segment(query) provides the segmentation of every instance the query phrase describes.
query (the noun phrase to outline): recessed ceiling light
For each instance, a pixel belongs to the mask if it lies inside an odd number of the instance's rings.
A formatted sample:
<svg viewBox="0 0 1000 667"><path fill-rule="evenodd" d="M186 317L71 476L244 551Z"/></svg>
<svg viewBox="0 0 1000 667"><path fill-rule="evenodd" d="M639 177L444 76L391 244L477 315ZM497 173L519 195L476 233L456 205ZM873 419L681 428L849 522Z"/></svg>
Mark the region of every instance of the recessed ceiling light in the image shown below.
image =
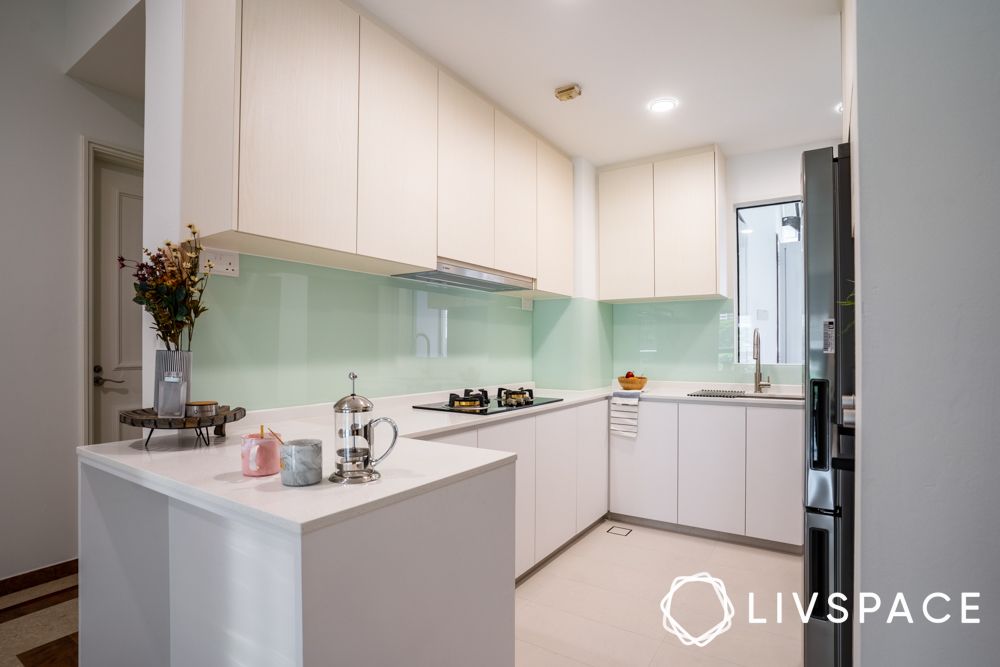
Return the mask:
<svg viewBox="0 0 1000 667"><path fill-rule="evenodd" d="M652 100L647 104L647 108L650 112L657 113L665 113L676 109L679 104L678 99L673 97L660 97Z"/></svg>
<svg viewBox="0 0 1000 667"><path fill-rule="evenodd" d="M834 111L839 114L843 114L844 107L843 102L839 102L834 106Z"/></svg>

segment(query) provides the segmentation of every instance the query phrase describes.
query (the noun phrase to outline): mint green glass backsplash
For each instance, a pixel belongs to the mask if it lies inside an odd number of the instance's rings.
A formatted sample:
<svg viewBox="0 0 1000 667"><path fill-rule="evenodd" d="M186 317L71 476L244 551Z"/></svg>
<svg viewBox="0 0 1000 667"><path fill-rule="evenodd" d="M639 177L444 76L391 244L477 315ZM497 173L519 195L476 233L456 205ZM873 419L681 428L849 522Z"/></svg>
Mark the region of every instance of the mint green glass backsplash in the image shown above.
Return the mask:
<svg viewBox="0 0 1000 667"><path fill-rule="evenodd" d="M521 299L457 289L439 288L411 281L244 255L240 256L240 277L211 277L204 302L209 309L197 323L192 347L194 354L193 398L214 400L251 409L290 406L337 400L351 389L346 375L351 369L359 373L358 392L369 397L528 381L532 378L532 311L521 310Z"/></svg>
<svg viewBox="0 0 1000 667"><path fill-rule="evenodd" d="M612 376L612 306L608 304L581 298L572 299L538 300L534 302L533 324L534 346L534 381L538 387L558 389L585 389L607 386Z"/></svg>
<svg viewBox="0 0 1000 667"><path fill-rule="evenodd" d="M619 304L613 306L613 362L615 375L631 370L657 380L723 382L753 382L753 365L735 363L735 334L736 318L732 300L708 300ZM764 365L761 370L777 384L800 384L802 380L802 365Z"/></svg>

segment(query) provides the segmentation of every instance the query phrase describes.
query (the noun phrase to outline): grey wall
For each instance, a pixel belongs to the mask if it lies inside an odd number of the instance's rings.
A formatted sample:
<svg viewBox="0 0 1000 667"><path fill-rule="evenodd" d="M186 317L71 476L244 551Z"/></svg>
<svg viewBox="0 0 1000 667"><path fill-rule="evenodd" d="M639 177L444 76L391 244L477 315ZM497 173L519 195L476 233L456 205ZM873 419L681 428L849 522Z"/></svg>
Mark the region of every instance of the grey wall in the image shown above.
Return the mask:
<svg viewBox="0 0 1000 667"><path fill-rule="evenodd" d="M67 17L65 4L59 0L5 0L0 3L0 163L0 276L0 421L4 428L0 479L0 578L76 557L76 445L83 444L84 388L90 375L84 365L84 306L83 137L141 151L144 129L92 90L64 75Z"/></svg>
<svg viewBox="0 0 1000 667"><path fill-rule="evenodd" d="M861 501L859 566L861 588L887 597L902 589L918 607L927 592L982 591L981 625L885 623L885 617L860 627L861 664L874 667L892 665L997 665L1000 617L1000 111L1000 4L995 0L884 0L858 3L857 145L860 186L860 293L861 297L860 458Z"/></svg>

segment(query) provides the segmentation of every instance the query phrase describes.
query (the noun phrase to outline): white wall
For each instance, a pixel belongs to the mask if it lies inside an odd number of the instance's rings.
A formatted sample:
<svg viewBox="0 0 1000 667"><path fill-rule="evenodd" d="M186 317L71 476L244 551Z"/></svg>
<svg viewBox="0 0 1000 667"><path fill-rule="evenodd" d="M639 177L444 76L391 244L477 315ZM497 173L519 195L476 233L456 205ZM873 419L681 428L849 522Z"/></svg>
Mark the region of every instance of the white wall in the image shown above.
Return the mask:
<svg viewBox="0 0 1000 667"><path fill-rule="evenodd" d="M804 151L820 147L837 145L838 141L834 137L828 140L787 147L761 152L729 156L726 161L727 174L726 179L731 222L735 226L735 206L770 201L778 199L801 196L801 156Z"/></svg>
<svg viewBox="0 0 1000 667"><path fill-rule="evenodd" d="M131 10L140 0L66 0L65 25L66 29L64 41L65 49L59 58L64 72L74 64Z"/></svg>
<svg viewBox="0 0 1000 667"><path fill-rule="evenodd" d="M999 122L1000 4L993 0L890 0L857 3L857 147L860 217L858 221L861 352L859 382L860 588L887 596L902 591L919 600L929 592L982 591L980 625L944 624L867 623L860 627L861 665L997 665L997 630L1000 626L1000 249L1000 129Z"/></svg>
<svg viewBox="0 0 1000 667"><path fill-rule="evenodd" d="M164 240L178 241L181 237L181 135L183 88L183 0L146 0L145 141L144 145L145 159L143 241L145 247L152 248L162 246ZM155 334L149 327L152 319L144 313L143 344L143 405L152 405L155 350L158 346Z"/></svg>
<svg viewBox="0 0 1000 667"><path fill-rule="evenodd" d="M4 425L3 454L0 470L0 578L73 558L76 554L76 446L83 443L84 391L90 373L85 369L83 279L84 251L83 196L83 136L140 151L144 129L75 81L63 75L66 9L60 0L6 0L0 4L0 90L4 90L0 113L0 212L3 233L0 262L4 286L0 291L0 422Z"/></svg>

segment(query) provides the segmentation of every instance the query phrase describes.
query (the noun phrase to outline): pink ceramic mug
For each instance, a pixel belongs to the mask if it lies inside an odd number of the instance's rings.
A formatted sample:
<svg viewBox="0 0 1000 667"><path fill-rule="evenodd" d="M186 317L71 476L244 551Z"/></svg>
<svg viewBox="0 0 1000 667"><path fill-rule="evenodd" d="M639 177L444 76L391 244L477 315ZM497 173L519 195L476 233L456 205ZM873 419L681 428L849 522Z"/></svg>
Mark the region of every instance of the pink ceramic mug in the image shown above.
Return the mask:
<svg viewBox="0 0 1000 667"><path fill-rule="evenodd" d="M279 472L280 454L279 440L275 436L268 434L262 438L259 433L252 433L242 436L241 452L242 466L242 472L244 476L269 476Z"/></svg>

